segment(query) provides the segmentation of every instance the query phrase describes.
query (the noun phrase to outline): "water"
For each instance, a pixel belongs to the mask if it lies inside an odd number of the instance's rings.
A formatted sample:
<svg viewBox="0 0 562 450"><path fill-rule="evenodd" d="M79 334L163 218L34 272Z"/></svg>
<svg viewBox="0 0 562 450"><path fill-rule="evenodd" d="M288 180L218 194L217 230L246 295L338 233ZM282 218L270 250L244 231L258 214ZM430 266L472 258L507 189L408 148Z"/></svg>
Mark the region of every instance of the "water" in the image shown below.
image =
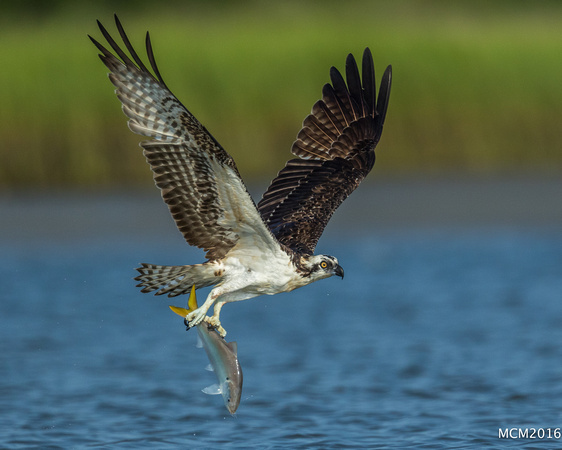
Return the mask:
<svg viewBox="0 0 562 450"><path fill-rule="evenodd" d="M443 224L439 221L381 226L362 222L351 227L339 217L320 242L319 250L337 256L346 272L344 281L332 278L290 293L225 306L221 318L231 340L237 340L245 379L242 400L235 418L228 415L220 396L206 396L200 389L215 382L214 375L203 369L208 363L203 350L195 348L195 332L185 332L182 321L167 308L168 303L183 306L184 299L168 299L139 293L132 279L138 262L169 263L198 262L202 253L185 246L155 196L109 196L69 195L48 198L4 198L0 265L2 284L0 307L0 445L9 448L217 448L474 448L507 446L560 447L562 440L498 439L498 428L562 428L562 229L555 216L550 222L530 223Z"/></svg>

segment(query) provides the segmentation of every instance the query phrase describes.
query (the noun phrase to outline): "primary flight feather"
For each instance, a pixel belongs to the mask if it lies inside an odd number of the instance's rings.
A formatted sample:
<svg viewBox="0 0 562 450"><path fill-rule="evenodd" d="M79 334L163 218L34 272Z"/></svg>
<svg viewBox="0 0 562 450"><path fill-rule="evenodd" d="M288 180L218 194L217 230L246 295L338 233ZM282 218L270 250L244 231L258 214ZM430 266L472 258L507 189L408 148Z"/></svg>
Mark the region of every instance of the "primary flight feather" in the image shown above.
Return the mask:
<svg viewBox="0 0 562 450"><path fill-rule="evenodd" d="M154 175L154 181L187 243L205 250L207 261L201 264L178 266L143 264L136 279L143 291L172 296L189 293L192 287L214 286L203 305L186 315L191 327L206 319L224 335L219 318L224 303L288 291L334 275L343 276L343 270L333 256L313 254L316 245L333 212L369 173L375 162L375 148L381 136L389 100L391 81L391 65L384 71L377 100L373 60L369 48L364 50L361 77L354 57L350 53L346 61L346 83L338 70L332 67L330 71L331 84L323 86L322 96L305 119L291 151L298 158L290 160L273 181L256 207L241 178L233 159L203 126L168 89L157 67L148 32L146 36L146 49L152 73L144 64L132 46L117 16L115 16L117 30L130 56L123 51L99 21L98 26L115 55L90 36L101 53L100 58L110 70L109 75L132 131L150 138L140 144ZM213 317L206 317L207 310L214 305Z"/></svg>

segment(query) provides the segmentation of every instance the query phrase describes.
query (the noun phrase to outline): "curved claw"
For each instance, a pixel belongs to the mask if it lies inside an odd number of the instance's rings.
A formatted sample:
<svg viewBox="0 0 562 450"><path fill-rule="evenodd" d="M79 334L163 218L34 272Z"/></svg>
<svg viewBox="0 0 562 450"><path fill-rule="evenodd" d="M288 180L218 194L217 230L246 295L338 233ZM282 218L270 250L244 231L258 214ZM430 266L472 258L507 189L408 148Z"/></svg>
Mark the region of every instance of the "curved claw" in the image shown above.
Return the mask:
<svg viewBox="0 0 562 450"><path fill-rule="evenodd" d="M225 329L219 324L217 327L215 327L220 336L224 339L227 333Z"/></svg>
<svg viewBox="0 0 562 450"><path fill-rule="evenodd" d="M186 319L189 323L190 328L199 324L204 320L205 320L206 314L206 310L203 309L203 307L200 307L186 315Z"/></svg>
<svg viewBox="0 0 562 450"><path fill-rule="evenodd" d="M173 306L169 306L172 311L181 316L184 317L184 323L186 327L186 331L195 326L199 325L204 321L216 329L216 330L223 339L227 335L226 330L221 326L219 318L220 310L223 304L221 303L215 307L215 313L211 318L206 315L208 308L205 304L201 307L198 307L195 291L195 286L192 286L192 288L188 302L188 309Z"/></svg>
<svg viewBox="0 0 562 450"><path fill-rule="evenodd" d="M220 320L215 316L206 316L204 320L206 322L214 328L219 334L223 339L225 337L227 333L225 329L221 326Z"/></svg>

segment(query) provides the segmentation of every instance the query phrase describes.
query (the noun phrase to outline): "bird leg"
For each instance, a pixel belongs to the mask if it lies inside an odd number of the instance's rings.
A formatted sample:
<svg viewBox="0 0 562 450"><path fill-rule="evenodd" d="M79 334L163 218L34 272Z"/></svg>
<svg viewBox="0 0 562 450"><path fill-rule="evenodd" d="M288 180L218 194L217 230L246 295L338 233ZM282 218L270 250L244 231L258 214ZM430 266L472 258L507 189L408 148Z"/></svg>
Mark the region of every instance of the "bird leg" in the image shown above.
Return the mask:
<svg viewBox="0 0 562 450"><path fill-rule="evenodd" d="M186 319L189 323L189 327L193 327L199 324L206 318L206 314L209 309L213 304L218 296L218 294L211 291L204 304L186 315Z"/></svg>
<svg viewBox="0 0 562 450"><path fill-rule="evenodd" d="M214 308L214 312L213 316L206 318L206 321L214 327L215 327L218 332L219 332L220 336L224 338L226 335L226 331L221 325L220 320L219 318L221 309L225 302L216 302Z"/></svg>
<svg viewBox="0 0 562 450"><path fill-rule="evenodd" d="M204 304L200 307L187 314L185 318L188 327L192 327L197 325L204 321L211 325L216 329L220 336L224 338L226 335L226 330L221 325L219 317L220 315L220 311L225 302L219 302L215 303L220 294L220 293L213 289L208 296ZM208 317L206 314L207 312L213 304L215 304L213 317Z"/></svg>

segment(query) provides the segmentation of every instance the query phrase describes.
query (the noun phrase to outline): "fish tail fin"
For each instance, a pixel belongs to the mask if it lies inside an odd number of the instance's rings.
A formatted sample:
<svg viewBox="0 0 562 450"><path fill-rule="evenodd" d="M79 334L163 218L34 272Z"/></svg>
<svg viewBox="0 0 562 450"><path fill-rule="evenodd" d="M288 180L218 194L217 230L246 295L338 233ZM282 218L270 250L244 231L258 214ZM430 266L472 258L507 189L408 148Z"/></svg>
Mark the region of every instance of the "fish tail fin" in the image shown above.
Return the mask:
<svg viewBox="0 0 562 450"><path fill-rule="evenodd" d="M190 311L189 309L169 305L169 307L173 312L182 317L185 318Z"/></svg>
<svg viewBox="0 0 562 450"><path fill-rule="evenodd" d="M139 273L135 280L140 282L137 286L142 288L140 292L147 293L155 291L155 295L161 295L166 294L170 297L188 293L194 285L196 290L197 289L216 284L221 279L215 275L215 271L210 263L206 263L193 265L173 266L146 264L144 262L140 267L136 269Z"/></svg>
<svg viewBox="0 0 562 450"><path fill-rule="evenodd" d="M195 285L193 285L191 289L190 295L188 301L188 308L177 307L175 306L169 305L169 307L173 312L184 318L188 315L187 314L197 309L198 307L195 290Z"/></svg>

